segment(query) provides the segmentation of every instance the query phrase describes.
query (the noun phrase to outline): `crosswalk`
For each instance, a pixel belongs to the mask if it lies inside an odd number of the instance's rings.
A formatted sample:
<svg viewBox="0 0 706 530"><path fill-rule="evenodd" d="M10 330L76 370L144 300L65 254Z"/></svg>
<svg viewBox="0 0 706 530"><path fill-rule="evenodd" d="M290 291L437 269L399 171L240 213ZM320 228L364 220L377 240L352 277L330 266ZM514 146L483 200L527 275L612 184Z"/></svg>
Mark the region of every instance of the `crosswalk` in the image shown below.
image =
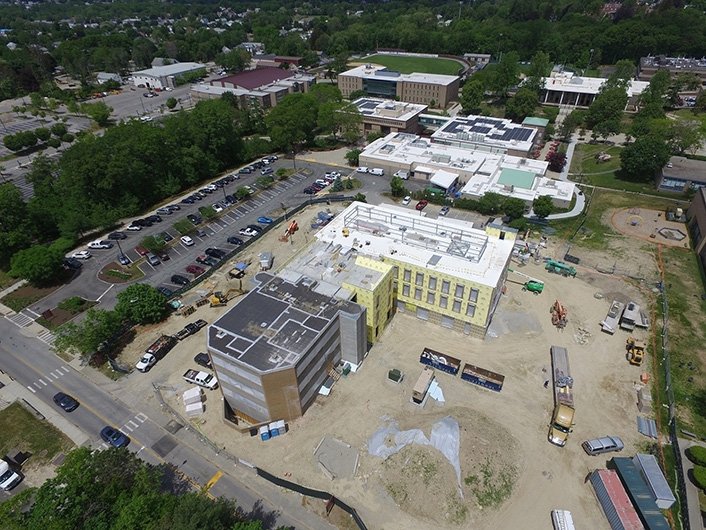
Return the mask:
<svg viewBox="0 0 706 530"><path fill-rule="evenodd" d="M19 327L26 327L33 323L36 317L30 316L22 312L18 313L12 313L8 314L4 317Z"/></svg>
<svg viewBox="0 0 706 530"><path fill-rule="evenodd" d="M50 383L60 378L71 371L67 366L63 365L57 369L46 374L43 377L39 378L30 385L27 385L27 387L33 394L45 387Z"/></svg>
<svg viewBox="0 0 706 530"><path fill-rule="evenodd" d="M42 341L49 345L53 345L56 339L56 336L49 330L44 329L46 330L44 330L38 334L38 338Z"/></svg>

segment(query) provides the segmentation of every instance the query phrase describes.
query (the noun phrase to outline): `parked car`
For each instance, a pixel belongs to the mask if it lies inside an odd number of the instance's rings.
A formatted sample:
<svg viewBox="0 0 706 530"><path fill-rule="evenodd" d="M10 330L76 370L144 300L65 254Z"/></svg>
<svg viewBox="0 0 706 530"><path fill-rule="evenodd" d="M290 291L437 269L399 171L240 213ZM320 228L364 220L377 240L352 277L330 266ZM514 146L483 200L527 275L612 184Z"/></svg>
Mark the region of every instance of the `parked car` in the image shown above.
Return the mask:
<svg viewBox="0 0 706 530"><path fill-rule="evenodd" d="M139 231L143 228L139 225L137 225L133 223L133 224L128 225L126 229L129 231Z"/></svg>
<svg viewBox="0 0 706 530"><path fill-rule="evenodd" d="M196 262L199 263L207 265L212 267L216 266L220 264L220 261L210 256L205 255L201 255L196 258Z"/></svg>
<svg viewBox="0 0 706 530"><path fill-rule="evenodd" d="M154 214L145 218L145 220L149 222L154 223L162 222L162 220L161 216Z"/></svg>
<svg viewBox="0 0 706 530"><path fill-rule="evenodd" d="M624 444L620 438L616 436L606 436L604 437L587 440L582 443L582 447L588 455L594 456L613 451L619 452L624 448Z"/></svg>
<svg viewBox="0 0 706 530"><path fill-rule="evenodd" d="M125 254L121 253L118 256L118 260L121 265L126 266L130 265L132 262Z"/></svg>
<svg viewBox="0 0 706 530"><path fill-rule="evenodd" d="M239 234L242 235L249 237L253 237L254 236L259 235L259 232L255 231L248 227L239 230Z"/></svg>
<svg viewBox="0 0 706 530"><path fill-rule="evenodd" d="M135 251L141 256L146 256L149 252L149 250L144 247L140 245L139 245L135 247Z"/></svg>
<svg viewBox="0 0 706 530"><path fill-rule="evenodd" d="M106 240L95 240L97 241L90 242L87 246L91 249L109 249L113 247L115 245L111 242Z"/></svg>
<svg viewBox="0 0 706 530"><path fill-rule="evenodd" d="M106 426L100 431L100 435L103 441L117 448L126 447L130 441L128 437L117 429L110 426Z"/></svg>
<svg viewBox="0 0 706 530"><path fill-rule="evenodd" d="M448 206L443 206L440 211L439 214L441 216L445 216L449 213L450 209L450 207Z"/></svg>
<svg viewBox="0 0 706 530"><path fill-rule="evenodd" d="M315 194L318 190L315 189L311 187L308 187L303 190L304 195L305 194L309 194L307 195Z"/></svg>
<svg viewBox="0 0 706 530"><path fill-rule="evenodd" d="M242 175L246 175L252 173L252 171L250 168L247 167L243 168L242 168L237 172Z"/></svg>
<svg viewBox="0 0 706 530"><path fill-rule="evenodd" d="M176 204L172 204L165 207L167 209L171 211L177 211L181 210L181 208L180 206Z"/></svg>
<svg viewBox="0 0 706 530"><path fill-rule="evenodd" d="M206 195L206 194L198 192L196 192L191 195L191 196L195 201L199 201L203 199Z"/></svg>
<svg viewBox="0 0 706 530"><path fill-rule="evenodd" d="M167 250L164 250L157 253L157 255L161 261L169 261L170 259L170 257Z"/></svg>
<svg viewBox="0 0 706 530"><path fill-rule="evenodd" d="M193 324L198 328L196 329L200 329L206 326L207 324L207 322L206 321L202 319L197 319Z"/></svg>
<svg viewBox="0 0 706 530"><path fill-rule="evenodd" d="M411 196L407 195L409 196L405 196L402 201L402 205L409 205L411 201Z"/></svg>
<svg viewBox="0 0 706 530"><path fill-rule="evenodd" d="M229 206L234 205L237 201L237 199L232 195L229 194L225 196L224 200Z"/></svg>
<svg viewBox="0 0 706 530"><path fill-rule="evenodd" d="M176 274L171 276L171 282L174 284L184 286L188 285L191 281L189 279L181 275Z"/></svg>
<svg viewBox="0 0 706 530"><path fill-rule="evenodd" d="M166 242L172 241L173 239L173 237L167 232L162 232L157 235Z"/></svg>
<svg viewBox="0 0 706 530"><path fill-rule="evenodd" d="M210 183L212 184L207 185L205 189L208 190L210 190L212 192L217 191L218 187L215 183Z"/></svg>
<svg viewBox="0 0 706 530"><path fill-rule="evenodd" d="M157 357L149 353L145 353L140 359L137 363L135 367L138 371L145 373L149 371L157 362Z"/></svg>
<svg viewBox="0 0 706 530"><path fill-rule="evenodd" d="M182 203L185 204L194 204L196 199L190 196L181 200Z"/></svg>
<svg viewBox="0 0 706 530"><path fill-rule="evenodd" d="M358 167L356 170L357 173L361 173L363 174L368 173L368 168L364 166L360 166L362 167Z"/></svg>
<svg viewBox="0 0 706 530"><path fill-rule="evenodd" d="M218 203L216 203L212 205L213 210L217 213L221 213L223 211L223 207Z"/></svg>
<svg viewBox="0 0 706 530"><path fill-rule="evenodd" d="M65 269L73 270L75 271L81 269L83 265L81 261L75 258L71 257L67 257L63 260L62 264Z"/></svg>
<svg viewBox="0 0 706 530"><path fill-rule="evenodd" d="M89 251L85 250L81 250L83 251L77 251L71 254L69 257L74 259L85 260L89 259L92 255Z"/></svg>
<svg viewBox="0 0 706 530"><path fill-rule="evenodd" d="M253 230L259 234L260 233L263 231L263 228L260 226L254 224L250 224L246 226L249 228Z"/></svg>
<svg viewBox="0 0 706 530"><path fill-rule="evenodd" d="M424 199L423 199L419 201L416 206L415 205L416 210L421 211L428 205L428 201Z"/></svg>
<svg viewBox="0 0 706 530"><path fill-rule="evenodd" d="M187 272L196 276L198 276L204 273L205 269L197 265L193 264L192 264L190 265L189 265L185 268L186 272Z"/></svg>
<svg viewBox="0 0 706 530"><path fill-rule="evenodd" d="M202 220L201 216L194 214L187 214L187 219L196 225L201 223L203 221Z"/></svg>
<svg viewBox="0 0 706 530"><path fill-rule="evenodd" d="M78 408L79 403L76 399L69 395L62 392L59 392L53 396L53 400L55 404L62 408L66 412L71 412Z"/></svg>
<svg viewBox="0 0 706 530"><path fill-rule="evenodd" d="M220 249L216 248L207 248L205 251L206 255L210 256L217 259L222 260L227 254L226 252Z"/></svg>
<svg viewBox="0 0 706 530"><path fill-rule="evenodd" d="M265 176L268 175L272 174L274 170L273 169L272 167L264 167L261 171L261 175Z"/></svg>
<svg viewBox="0 0 706 530"><path fill-rule="evenodd" d="M258 217L257 222L263 224L270 224L274 223L274 220L272 218L265 216L260 216L262 217Z"/></svg>
<svg viewBox="0 0 706 530"><path fill-rule="evenodd" d="M157 290L166 297L168 298L172 296L173 292L172 290L168 288L163 286L159 286L158 288L157 286Z"/></svg>
<svg viewBox="0 0 706 530"><path fill-rule="evenodd" d="M207 188L201 188L200 190L199 188L199 193L204 194L204 195L213 193L214 190Z"/></svg>
<svg viewBox="0 0 706 530"><path fill-rule="evenodd" d="M242 245L244 242L243 240L235 236L229 236L226 241L230 244L232 244L238 246Z"/></svg>
<svg viewBox="0 0 706 530"><path fill-rule="evenodd" d="M160 265L161 261L158 256L152 253L148 252L145 256L147 260L150 265L155 266Z"/></svg>
<svg viewBox="0 0 706 530"><path fill-rule="evenodd" d="M156 213L160 215L170 215L173 213L171 209L164 207L156 210Z"/></svg>
<svg viewBox="0 0 706 530"><path fill-rule="evenodd" d="M181 237L180 240L185 246L192 246L194 243L193 239L189 236L187 235L185 235Z"/></svg>
<svg viewBox="0 0 706 530"><path fill-rule="evenodd" d="M212 366L209 355L206 353L202 352L197 354L194 358L194 362L195 362L199 365L209 369L213 368L212 367Z"/></svg>
<svg viewBox="0 0 706 530"><path fill-rule="evenodd" d="M108 234L107 238L110 240L123 240L127 238L127 235L122 232L113 232L109 234Z"/></svg>

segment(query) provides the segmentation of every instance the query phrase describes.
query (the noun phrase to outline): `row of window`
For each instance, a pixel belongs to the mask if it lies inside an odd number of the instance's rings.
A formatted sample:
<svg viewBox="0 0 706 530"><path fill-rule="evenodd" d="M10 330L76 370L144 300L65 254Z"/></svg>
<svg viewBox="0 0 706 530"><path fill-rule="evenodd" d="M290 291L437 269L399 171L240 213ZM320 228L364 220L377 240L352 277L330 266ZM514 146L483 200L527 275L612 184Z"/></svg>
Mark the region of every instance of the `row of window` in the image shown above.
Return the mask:
<svg viewBox="0 0 706 530"><path fill-rule="evenodd" d="M463 284L455 283L454 296L456 298L463 299L466 288ZM439 283L437 278L433 276L428 276L427 288L431 291L436 291ZM476 303L478 299L479 290L474 288L470 288L468 294L468 300L474 303ZM441 293L446 294L450 294L451 284L450 280L441 280ZM425 274L418 272L417 271L414 282L415 286L423 287ZM412 271L408 269L404 269L403 281L411 283L412 279Z"/></svg>
<svg viewBox="0 0 706 530"><path fill-rule="evenodd" d="M440 293L438 306L442 309L447 309L449 306L449 296ZM436 301L437 293L427 290L425 302L430 305L436 305ZM454 299L451 308L454 313L461 313L463 304L463 301L458 299ZM465 316L473 317L475 313L476 307L474 303L468 302L465 308ZM423 298L423 291L420 287L415 287L414 292L414 299L421 302ZM410 284L403 284L402 295L408 297L410 296L411 288Z"/></svg>

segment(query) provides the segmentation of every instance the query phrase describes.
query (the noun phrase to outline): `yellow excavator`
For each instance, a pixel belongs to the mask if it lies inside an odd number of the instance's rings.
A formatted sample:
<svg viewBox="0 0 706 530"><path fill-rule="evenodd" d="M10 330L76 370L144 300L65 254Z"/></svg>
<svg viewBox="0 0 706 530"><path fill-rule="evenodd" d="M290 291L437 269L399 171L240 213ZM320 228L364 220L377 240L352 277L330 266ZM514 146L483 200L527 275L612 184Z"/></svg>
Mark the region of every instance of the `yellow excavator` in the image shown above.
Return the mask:
<svg viewBox="0 0 706 530"><path fill-rule="evenodd" d="M626 357L628 361L631 365L639 366L642 364L645 353L645 343L632 337L629 337L626 342L626 351L627 349Z"/></svg>

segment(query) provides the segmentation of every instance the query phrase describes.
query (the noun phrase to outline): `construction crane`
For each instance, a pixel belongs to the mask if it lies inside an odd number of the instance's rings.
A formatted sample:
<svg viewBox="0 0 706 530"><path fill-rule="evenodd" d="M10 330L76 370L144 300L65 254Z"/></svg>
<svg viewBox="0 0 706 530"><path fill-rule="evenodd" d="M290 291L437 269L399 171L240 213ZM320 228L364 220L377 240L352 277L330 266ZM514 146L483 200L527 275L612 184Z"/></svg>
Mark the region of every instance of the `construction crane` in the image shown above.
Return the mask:
<svg viewBox="0 0 706 530"><path fill-rule="evenodd" d="M518 275L528 280L523 283L523 290L531 292L538 295L543 291L544 287L544 282L521 272L512 269L508 269L508 271Z"/></svg>
<svg viewBox="0 0 706 530"><path fill-rule="evenodd" d="M567 310L559 300L555 300L554 304L552 306L550 311L552 316L552 323L556 328L562 329L566 326L567 322Z"/></svg>

